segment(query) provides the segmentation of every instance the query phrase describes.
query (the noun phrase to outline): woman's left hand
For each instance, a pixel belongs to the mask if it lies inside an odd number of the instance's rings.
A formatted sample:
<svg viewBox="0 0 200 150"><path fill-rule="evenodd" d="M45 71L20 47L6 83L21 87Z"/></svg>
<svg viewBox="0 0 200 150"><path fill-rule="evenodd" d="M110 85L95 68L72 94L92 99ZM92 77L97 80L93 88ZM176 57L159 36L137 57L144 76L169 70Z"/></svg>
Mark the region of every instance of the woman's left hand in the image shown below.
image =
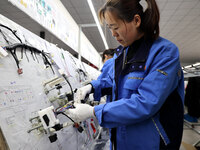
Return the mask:
<svg viewBox="0 0 200 150"><path fill-rule="evenodd" d="M94 112L94 107L91 106L87 104L74 103L75 108L70 109L66 110L66 114L73 120L76 122L81 122L87 120L88 118L95 117Z"/></svg>

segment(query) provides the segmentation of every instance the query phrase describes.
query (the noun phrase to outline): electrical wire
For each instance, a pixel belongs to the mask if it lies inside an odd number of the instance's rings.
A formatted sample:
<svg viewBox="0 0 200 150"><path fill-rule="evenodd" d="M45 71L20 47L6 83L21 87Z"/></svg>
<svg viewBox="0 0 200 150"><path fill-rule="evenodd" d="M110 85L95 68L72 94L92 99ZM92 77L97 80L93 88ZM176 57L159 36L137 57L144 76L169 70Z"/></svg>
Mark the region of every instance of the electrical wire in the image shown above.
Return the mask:
<svg viewBox="0 0 200 150"><path fill-rule="evenodd" d="M69 119L74 123L76 122L70 117L63 112L56 112L57 116L59 114L61 114L65 116Z"/></svg>
<svg viewBox="0 0 200 150"><path fill-rule="evenodd" d="M18 69L20 69L19 65L19 61L16 54L16 49L14 49L10 51L11 53L11 54L15 60L15 61L17 65Z"/></svg>
<svg viewBox="0 0 200 150"><path fill-rule="evenodd" d="M33 53L38 63L39 63L39 61L36 55L36 52Z"/></svg>
<svg viewBox="0 0 200 150"><path fill-rule="evenodd" d="M29 59L26 52L26 47L24 52L28 62L29 62Z"/></svg>
<svg viewBox="0 0 200 150"><path fill-rule="evenodd" d="M8 39L7 39L5 35L0 28L0 31L4 39L9 46L10 44L10 43Z"/></svg>
<svg viewBox="0 0 200 150"><path fill-rule="evenodd" d="M19 67L19 61L16 54L16 50L17 48L21 48L25 49L25 54L28 61L29 61L28 56L27 58L26 50L30 50L33 57L34 62L35 60L33 53L34 54L36 55L36 53L41 54L42 54L42 56L44 63L48 68L49 65L54 75L55 73L51 64L48 59L49 58L48 53L44 53L46 52L40 50L36 48L25 44L19 43L16 44L10 45L9 46L5 46L6 50L10 51L16 62L18 69Z"/></svg>
<svg viewBox="0 0 200 150"><path fill-rule="evenodd" d="M13 30L7 26L6 26L2 24L0 24L0 27L6 28L7 30L11 31L14 36L19 40L21 44L15 44L11 45L9 41L6 37L4 33L3 33L1 29L0 30L0 31L3 36L3 37L9 46L6 46L6 50L10 50L11 53L16 62L18 68L18 72L20 68L19 65L19 59L17 58L16 51L17 48L21 48L21 60L23 57L23 50L25 47L25 54L28 61L29 63L29 60L26 53L26 49L29 49L31 51L31 55L32 55L34 62L36 58L38 62L39 62L35 54L35 59L33 54L38 53L40 54L41 52L43 60L45 65L48 66L46 65L50 66L50 67L54 75L55 73L53 69L51 64L47 58L47 54L42 51L41 51L34 47L29 46L25 44L22 44L22 41L16 33L18 31L14 30Z"/></svg>
<svg viewBox="0 0 200 150"><path fill-rule="evenodd" d="M74 93L72 87L65 74L62 75L64 79L65 79L69 86L72 94L72 100L74 100Z"/></svg>
<svg viewBox="0 0 200 150"><path fill-rule="evenodd" d="M19 35L18 37L16 33L17 31L16 30L12 30L12 29L2 24L0 24L0 26L5 28L12 32L15 37L20 41L21 44L22 42L22 41L19 37Z"/></svg>
<svg viewBox="0 0 200 150"><path fill-rule="evenodd" d="M22 41L16 33L18 31L14 30L13 30L7 26L4 25L0 23L0 26L7 29L8 30L20 41L21 44L22 42ZM1 34L2 32L3 37L6 41L8 45L11 45L9 41L6 37L4 33L0 30ZM12 54L12 55L14 58L18 66L19 66L19 61L15 53L15 55ZM23 57L23 46L21 49L21 60ZM19 70L19 67L18 68Z"/></svg>

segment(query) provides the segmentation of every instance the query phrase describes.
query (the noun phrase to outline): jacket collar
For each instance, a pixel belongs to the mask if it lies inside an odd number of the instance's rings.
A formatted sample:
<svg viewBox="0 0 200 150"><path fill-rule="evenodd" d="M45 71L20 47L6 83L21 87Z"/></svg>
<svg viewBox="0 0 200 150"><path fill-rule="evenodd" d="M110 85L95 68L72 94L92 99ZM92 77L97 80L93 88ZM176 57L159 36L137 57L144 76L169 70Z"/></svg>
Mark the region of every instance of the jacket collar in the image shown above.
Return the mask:
<svg viewBox="0 0 200 150"><path fill-rule="evenodd" d="M124 47L120 45L121 46L119 46L115 49L115 53L117 56L117 57L122 54Z"/></svg>
<svg viewBox="0 0 200 150"><path fill-rule="evenodd" d="M142 38L136 41L132 44L130 46L128 50L129 51L133 51L135 52L133 56L128 60L128 63L139 62L145 62L148 56L150 48L151 48L152 42L144 40L144 38ZM121 54L122 55L124 49L128 48L126 47L124 47L120 45L121 46L119 46L115 49L115 53L117 56L118 58Z"/></svg>
<svg viewBox="0 0 200 150"><path fill-rule="evenodd" d="M128 52L129 50L128 55L131 54L130 51L136 52L130 57L129 58L131 59L128 59L127 63L132 63L136 62L141 63L145 63L149 53L150 47L151 49L152 42L147 41L143 38L141 38L141 39L133 43L128 50Z"/></svg>
<svg viewBox="0 0 200 150"><path fill-rule="evenodd" d="M144 71L146 67L145 68L146 61L148 57L150 49L152 45L152 42L148 41L147 41L143 38L142 38L140 39L129 46L127 54L127 56L128 57L127 62L125 57L125 60L123 56L125 52L125 49L127 49L127 47L123 47L121 46L116 49L116 53L117 57L115 60L115 71L119 72L117 73L120 74L122 70L125 74L126 73L134 71Z"/></svg>

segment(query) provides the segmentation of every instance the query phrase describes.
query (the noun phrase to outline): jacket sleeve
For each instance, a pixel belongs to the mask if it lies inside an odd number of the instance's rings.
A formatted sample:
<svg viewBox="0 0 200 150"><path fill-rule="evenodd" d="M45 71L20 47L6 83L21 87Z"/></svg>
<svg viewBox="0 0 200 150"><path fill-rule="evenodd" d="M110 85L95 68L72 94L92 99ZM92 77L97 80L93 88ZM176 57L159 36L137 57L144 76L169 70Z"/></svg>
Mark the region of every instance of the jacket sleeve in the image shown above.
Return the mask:
<svg viewBox="0 0 200 150"><path fill-rule="evenodd" d="M181 70L179 59L178 49L174 45L172 46L166 47L153 58L151 62L150 68L146 76L141 83L138 88L138 92L131 94L130 98L128 99L123 98L117 101L96 106L95 107L95 114L97 118L100 125L104 127L112 128L120 126L134 124L145 120L153 116L161 107L167 98L170 94L176 88L181 77L179 73ZM133 86L135 80L130 81L131 82L133 81Z"/></svg>
<svg viewBox="0 0 200 150"><path fill-rule="evenodd" d="M106 94L106 95L109 93L102 93L102 91L106 91L102 89L105 89L112 88L112 76L111 78L113 71L113 63L114 59L112 58L108 60L107 60L102 69L102 73L100 75L97 79L98 80L93 80L91 83L93 87L94 91L94 99L98 101L99 101L102 96Z"/></svg>

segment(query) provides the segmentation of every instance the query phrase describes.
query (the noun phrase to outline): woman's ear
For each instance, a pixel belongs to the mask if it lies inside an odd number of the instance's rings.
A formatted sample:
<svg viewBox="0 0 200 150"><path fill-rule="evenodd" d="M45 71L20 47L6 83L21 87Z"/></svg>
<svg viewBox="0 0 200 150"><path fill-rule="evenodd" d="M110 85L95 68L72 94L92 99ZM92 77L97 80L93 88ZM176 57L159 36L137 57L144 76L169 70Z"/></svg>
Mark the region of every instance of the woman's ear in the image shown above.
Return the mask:
<svg viewBox="0 0 200 150"><path fill-rule="evenodd" d="M106 60L108 57L108 55L107 54L104 55L105 57Z"/></svg>
<svg viewBox="0 0 200 150"><path fill-rule="evenodd" d="M140 27L141 23L141 17L137 14L136 14L133 19L133 22L136 27Z"/></svg>

